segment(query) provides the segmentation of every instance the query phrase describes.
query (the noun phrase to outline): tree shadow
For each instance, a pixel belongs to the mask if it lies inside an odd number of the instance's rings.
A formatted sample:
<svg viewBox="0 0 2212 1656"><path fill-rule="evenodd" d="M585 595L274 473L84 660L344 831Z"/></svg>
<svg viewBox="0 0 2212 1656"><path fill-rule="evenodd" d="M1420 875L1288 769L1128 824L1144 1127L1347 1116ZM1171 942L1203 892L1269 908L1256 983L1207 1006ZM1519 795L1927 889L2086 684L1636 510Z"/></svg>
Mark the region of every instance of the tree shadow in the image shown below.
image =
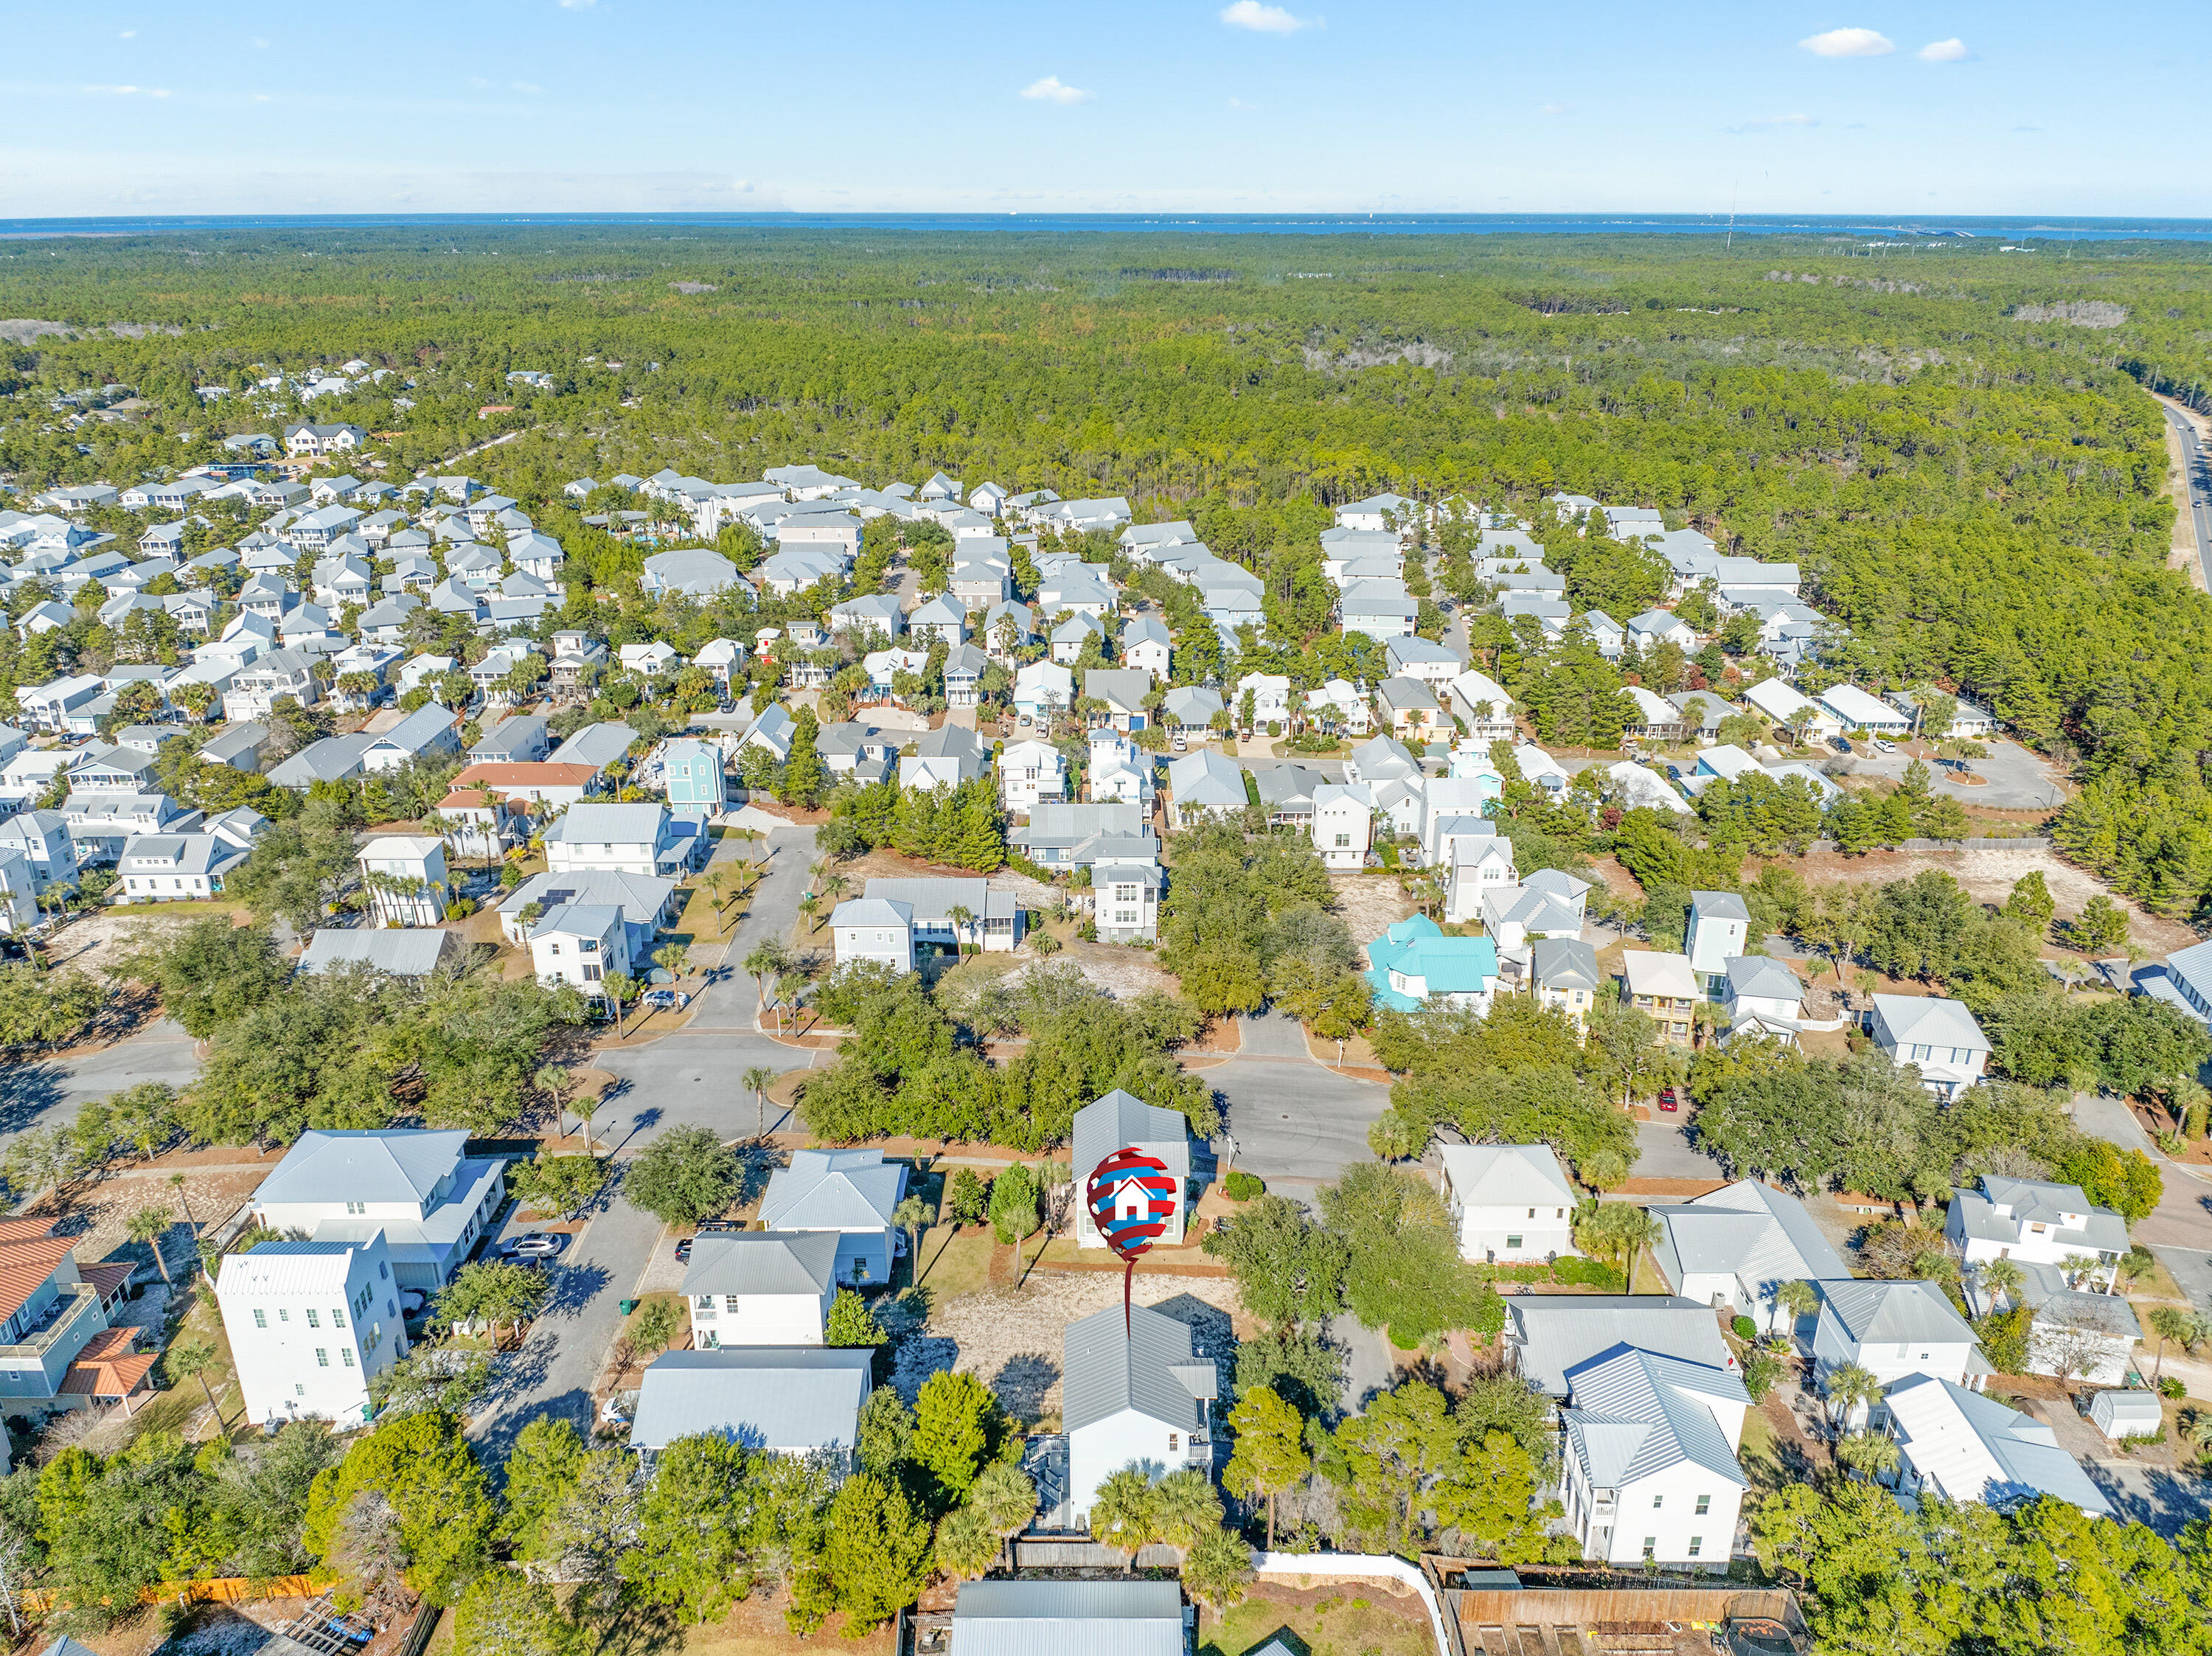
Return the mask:
<svg viewBox="0 0 2212 1656"><path fill-rule="evenodd" d="M30 1129L49 1111L61 1102L67 1073L58 1064L40 1060L0 1069L0 1134L12 1135Z"/></svg>
<svg viewBox="0 0 2212 1656"><path fill-rule="evenodd" d="M1007 1358L988 1386L1006 1413L1026 1426L1033 1426L1042 1417L1044 1396L1062 1374L1059 1363L1042 1353L1019 1353Z"/></svg>

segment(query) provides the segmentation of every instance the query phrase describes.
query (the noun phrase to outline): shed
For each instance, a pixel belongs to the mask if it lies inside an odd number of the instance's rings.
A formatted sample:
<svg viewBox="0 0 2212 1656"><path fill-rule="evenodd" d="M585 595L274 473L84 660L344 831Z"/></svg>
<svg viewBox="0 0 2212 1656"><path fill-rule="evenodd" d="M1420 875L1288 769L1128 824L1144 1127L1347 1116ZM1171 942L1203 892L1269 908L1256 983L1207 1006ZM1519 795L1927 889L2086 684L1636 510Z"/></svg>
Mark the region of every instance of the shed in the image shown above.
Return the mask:
<svg viewBox="0 0 2212 1656"><path fill-rule="evenodd" d="M2147 1390L2109 1389L2097 1392L2092 1399L2088 1413L2091 1422L2109 1438L2118 1441L2130 1436L2163 1435L2163 1407L2157 1393Z"/></svg>

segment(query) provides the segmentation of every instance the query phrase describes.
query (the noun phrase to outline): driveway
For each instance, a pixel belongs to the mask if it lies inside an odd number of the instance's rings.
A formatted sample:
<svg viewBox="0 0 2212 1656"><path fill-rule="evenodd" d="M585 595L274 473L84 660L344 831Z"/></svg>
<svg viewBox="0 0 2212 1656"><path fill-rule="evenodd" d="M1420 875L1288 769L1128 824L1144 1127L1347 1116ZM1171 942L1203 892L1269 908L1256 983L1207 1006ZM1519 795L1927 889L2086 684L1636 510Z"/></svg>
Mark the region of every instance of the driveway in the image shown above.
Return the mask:
<svg viewBox="0 0 2212 1656"><path fill-rule="evenodd" d="M474 1418L469 1435L492 1451L492 1462L502 1466L521 1428L539 1415L568 1418L587 1441L596 1424L591 1390L623 1320L619 1301L632 1295L663 1228L659 1220L630 1206L620 1195L621 1166L589 1225L553 1274L551 1295L521 1348L501 1359L491 1403ZM510 1219L502 1235L533 1228Z"/></svg>
<svg viewBox="0 0 2212 1656"><path fill-rule="evenodd" d="M2073 1118L2081 1130L2126 1149L2140 1149L2158 1165L2165 1180L2160 1199L2154 1211L2130 1227L2130 1238L2148 1247L2167 1265L2187 1293L2201 1306L2212 1310L2212 1184L2200 1174L2167 1159L2145 1134L2123 1101L2100 1095L2076 1094Z"/></svg>
<svg viewBox="0 0 2212 1656"><path fill-rule="evenodd" d="M1718 1163L1692 1143L1682 1126L1671 1119L1637 1123L1636 1134L1640 1154L1632 1170L1632 1176L1642 1178L1698 1179L1714 1180L1723 1176Z"/></svg>
<svg viewBox="0 0 2212 1656"><path fill-rule="evenodd" d="M2095 1459L2084 1461L2084 1470L2114 1507L2122 1520L2140 1522L2170 1540L2191 1522L2212 1516L2212 1482L2188 1473L2177 1472L2124 1460Z"/></svg>

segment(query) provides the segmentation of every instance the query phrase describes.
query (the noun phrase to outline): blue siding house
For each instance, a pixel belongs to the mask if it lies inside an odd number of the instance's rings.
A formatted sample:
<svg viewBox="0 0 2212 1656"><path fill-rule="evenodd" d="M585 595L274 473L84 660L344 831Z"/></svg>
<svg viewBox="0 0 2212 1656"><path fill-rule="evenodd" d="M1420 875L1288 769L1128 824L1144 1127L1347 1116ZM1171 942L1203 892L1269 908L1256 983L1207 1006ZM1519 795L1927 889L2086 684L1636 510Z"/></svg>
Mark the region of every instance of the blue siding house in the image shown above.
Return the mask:
<svg viewBox="0 0 2212 1656"><path fill-rule="evenodd" d="M726 804L726 780L720 750L715 744L693 740L671 740L665 749L664 770L668 801L671 810L701 809L720 812Z"/></svg>

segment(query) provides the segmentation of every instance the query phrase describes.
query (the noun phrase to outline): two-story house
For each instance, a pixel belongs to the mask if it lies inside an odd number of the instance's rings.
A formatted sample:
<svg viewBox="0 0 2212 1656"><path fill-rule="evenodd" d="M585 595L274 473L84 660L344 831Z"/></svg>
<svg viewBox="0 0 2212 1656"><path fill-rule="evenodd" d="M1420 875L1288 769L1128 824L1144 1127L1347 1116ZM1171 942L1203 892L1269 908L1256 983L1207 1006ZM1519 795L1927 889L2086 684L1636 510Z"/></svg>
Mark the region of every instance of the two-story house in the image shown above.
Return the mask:
<svg viewBox="0 0 2212 1656"><path fill-rule="evenodd" d="M712 1434L755 1453L802 1459L841 1474L850 1469L857 1443L859 1411L871 1388L874 1352L867 1348L726 1347L665 1352L645 1370L628 1441L648 1470L662 1449L680 1439Z"/></svg>
<svg viewBox="0 0 2212 1656"><path fill-rule="evenodd" d="M576 987L586 998L598 1004L607 1004L606 978L631 974L633 965L628 942L628 930L622 910L611 905L569 902L549 908L529 930L533 972L540 982L550 986L565 982Z"/></svg>
<svg viewBox="0 0 2212 1656"><path fill-rule="evenodd" d="M1443 1195L1456 1220L1462 1258L1479 1263L1514 1263L1577 1253L1571 1234L1572 1219L1579 1198L1553 1148L1540 1144L1453 1144L1443 1146Z"/></svg>
<svg viewBox="0 0 2212 1656"><path fill-rule="evenodd" d="M123 1299L135 1268L128 1263L78 1265L70 1240L52 1235L52 1218L0 1216L0 1412L37 1413L99 1400L128 1400L156 1361L108 1350L111 1314ZM100 1392L92 1388L93 1368L104 1357L112 1362L128 1359L120 1392Z"/></svg>
<svg viewBox="0 0 2212 1656"><path fill-rule="evenodd" d="M1064 800L1066 791L1066 762L1064 755L1051 744L1031 739L1008 743L1000 753L997 762L1001 801L1011 813L1030 814L1040 802Z"/></svg>
<svg viewBox="0 0 2212 1656"><path fill-rule="evenodd" d="M1357 870L1364 866L1371 841L1374 804L1370 786L1365 783L1322 784L1314 790L1311 839L1325 865L1332 869Z"/></svg>
<svg viewBox="0 0 2212 1656"><path fill-rule="evenodd" d="M669 804L673 810L720 813L727 804L726 777L720 746L714 743L688 739L671 739L662 749L662 772Z"/></svg>
<svg viewBox="0 0 2212 1656"><path fill-rule="evenodd" d="M1747 1178L1684 1204L1650 1206L1647 1211L1662 1227L1661 1239L1652 1253L1674 1292L1731 1314L1748 1316L1768 1331L1789 1332L1791 1315L1778 1301L1784 1283L1802 1280L1816 1286L1851 1280L1851 1273L1798 1201L1770 1186Z"/></svg>
<svg viewBox="0 0 2212 1656"><path fill-rule="evenodd" d="M1067 1510L1072 1522L1086 1527L1097 1489L1113 1472L1134 1465L1149 1475L1193 1467L1210 1471L1213 1455L1211 1406L1218 1395L1218 1377L1212 1356L1197 1348L1190 1325L1146 1306L1133 1306L1124 1315L1111 1307L1070 1324L1064 1334L1062 1424L1068 1441Z"/></svg>
<svg viewBox="0 0 2212 1656"><path fill-rule="evenodd" d="M830 1307L837 1291L838 1233L823 1231L749 1231L700 1234L695 1240L682 1288L689 1308L693 1347L701 1350L746 1346L795 1347L823 1345Z"/></svg>
<svg viewBox="0 0 2212 1656"><path fill-rule="evenodd" d="M1944 998L1875 994L1870 1030L1876 1046L1896 1064L1917 1067L1923 1087L1946 1100L1982 1079L1991 1046L1972 1012L1961 1002Z"/></svg>
<svg viewBox="0 0 2212 1656"><path fill-rule="evenodd" d="M1376 1004L1410 1012L1429 1004L1462 1006L1486 1017L1497 990L1500 972L1495 943L1488 937L1445 937L1434 921L1419 914L1390 925L1384 935L1367 945L1370 969L1365 974Z"/></svg>
<svg viewBox="0 0 2212 1656"><path fill-rule="evenodd" d="M1741 897L1734 892L1692 891L1685 946L1691 970L1705 980L1725 974L1729 960L1747 955L1751 916Z"/></svg>
<svg viewBox="0 0 2212 1656"><path fill-rule="evenodd" d="M1955 1189L1946 1215L1945 1238L1958 1246L1969 1269L2000 1258L2042 1265L2067 1267L2084 1287L2110 1294L2116 1280L2118 1263L2130 1247L2126 1220L2113 1209L2092 1204L2080 1186L1985 1174L1978 1189Z"/></svg>
<svg viewBox="0 0 2212 1656"><path fill-rule="evenodd" d="M1735 1371L1618 1345L1569 1373L1569 1404L1560 1410L1565 1449L1560 1495L1567 1531L1579 1541L1584 1559L1620 1566L1654 1565L1703 1571L1727 1570L1743 1495L1751 1485L1735 1455L1752 1398Z"/></svg>
<svg viewBox="0 0 2212 1656"><path fill-rule="evenodd" d="M279 1232L303 1231L313 1240L364 1242L380 1230L399 1286L434 1291L451 1278L497 1213L504 1196L503 1161L466 1156L467 1132L458 1130L310 1130L303 1134L252 1198L257 1222Z"/></svg>
<svg viewBox="0 0 2212 1656"><path fill-rule="evenodd" d="M313 706L320 697L313 673L315 658L297 650L282 649L263 655L240 668L222 694L223 717L230 722L266 721L276 701L287 696L294 697L302 707Z"/></svg>
<svg viewBox="0 0 2212 1656"><path fill-rule="evenodd" d="M1885 1388L1911 1374L1929 1375L1979 1390L1991 1367L1979 1351L1973 1331L1936 1283L1923 1281L1838 1280L1821 1284L1821 1302L1811 1342L1816 1380L1825 1390L1829 1377L1847 1363L1866 1370ZM1855 1404L1853 1426L1865 1419L1866 1405Z"/></svg>
<svg viewBox="0 0 2212 1656"><path fill-rule="evenodd" d="M1180 1112L1150 1106L1118 1088L1074 1113L1071 1135L1071 1165L1075 1183L1081 1190L1097 1168L1122 1149L1133 1148L1161 1162L1183 1196L1156 1246L1178 1246L1183 1239L1191 1162L1188 1120ZM1076 1237L1079 1248L1103 1248L1107 1245L1084 1200L1077 1202Z"/></svg>
<svg viewBox="0 0 2212 1656"><path fill-rule="evenodd" d="M442 838L427 835L384 835L373 838L362 846L358 857L374 912L382 923L434 926L442 919L451 890Z"/></svg>
<svg viewBox="0 0 2212 1656"><path fill-rule="evenodd" d="M543 834L549 872L606 870L679 877L702 860L708 843L702 820L674 816L659 804L572 804Z"/></svg>
<svg viewBox="0 0 2212 1656"><path fill-rule="evenodd" d="M1624 998L1652 1020L1662 1044L1685 1046L1692 1044L1694 1005L1704 997L1686 956L1675 953L1645 950L1624 950Z"/></svg>
<svg viewBox="0 0 2212 1656"><path fill-rule="evenodd" d="M908 1169L904 1163L886 1162L880 1149L804 1149L794 1152L789 1165L772 1174L758 1215L769 1231L834 1231L840 1238L836 1258L836 1280L861 1285L889 1283L894 1253L893 1215L905 1192Z"/></svg>
<svg viewBox="0 0 2212 1656"><path fill-rule="evenodd" d="M345 1427L373 1417L368 1381L403 1356L408 1349L396 1272L382 1232L374 1229L360 1240L269 1240L222 1259L216 1294L249 1421L270 1427L296 1418L319 1417Z"/></svg>

